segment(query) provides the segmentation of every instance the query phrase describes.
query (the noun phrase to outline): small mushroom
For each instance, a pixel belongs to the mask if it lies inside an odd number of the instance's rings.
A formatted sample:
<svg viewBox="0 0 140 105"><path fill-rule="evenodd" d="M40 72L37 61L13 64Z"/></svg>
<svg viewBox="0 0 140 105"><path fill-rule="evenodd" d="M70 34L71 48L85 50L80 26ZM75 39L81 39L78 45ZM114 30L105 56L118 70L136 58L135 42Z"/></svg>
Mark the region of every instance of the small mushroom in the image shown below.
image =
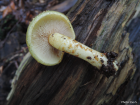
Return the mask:
<svg viewBox="0 0 140 105"><path fill-rule="evenodd" d="M58 33L65 35L73 39L75 39L75 34L72 27L70 22L68 18L63 14L58 12L52 11L45 11L41 13L32 20L28 27L26 35L26 42L28 47L31 54L34 58L35 59L40 63L44 65L51 66L55 65L61 62L61 61L63 57L64 52L60 51L53 47L49 44L48 39L49 35L50 35L57 32Z"/></svg>
<svg viewBox="0 0 140 105"><path fill-rule="evenodd" d="M117 62L114 60L109 60L105 53L101 53L86 46L81 43L80 43L73 39L75 39L75 34L73 30L73 28L68 18L63 14L58 12L52 11L46 11L36 16L30 24L27 31L27 39L26 39L29 50L31 54L39 63L49 66L55 65L61 62L64 52L71 54L84 60L88 62L92 65L96 67L99 71L103 71L103 73L108 75L109 73L110 72L111 72L109 76L114 74L118 69ZM106 70L101 70L104 69Z"/></svg>

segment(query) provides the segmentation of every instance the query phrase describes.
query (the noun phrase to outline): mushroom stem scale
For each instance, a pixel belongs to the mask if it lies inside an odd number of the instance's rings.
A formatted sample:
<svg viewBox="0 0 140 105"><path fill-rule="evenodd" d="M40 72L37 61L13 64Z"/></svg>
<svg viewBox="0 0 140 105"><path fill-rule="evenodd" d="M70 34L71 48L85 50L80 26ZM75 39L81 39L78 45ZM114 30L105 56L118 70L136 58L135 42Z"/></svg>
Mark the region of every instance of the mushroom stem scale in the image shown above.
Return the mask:
<svg viewBox="0 0 140 105"><path fill-rule="evenodd" d="M107 66L108 66L108 59L104 53L101 53L86 46L81 43L80 43L75 40L71 39L71 38L64 35L58 33L54 33L54 34L49 35L49 42L53 47L57 49L65 52L80 58L88 62L92 65L99 69L99 70L104 66L102 65ZM117 71L118 69L118 67L115 60L112 64L114 70Z"/></svg>

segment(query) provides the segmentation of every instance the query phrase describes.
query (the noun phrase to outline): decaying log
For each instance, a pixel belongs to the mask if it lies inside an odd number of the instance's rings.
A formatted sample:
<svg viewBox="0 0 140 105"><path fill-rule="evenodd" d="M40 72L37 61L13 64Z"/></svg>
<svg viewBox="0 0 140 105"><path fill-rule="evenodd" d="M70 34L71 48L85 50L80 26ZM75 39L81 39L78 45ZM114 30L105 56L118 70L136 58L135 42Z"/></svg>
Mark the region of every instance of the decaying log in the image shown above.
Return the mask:
<svg viewBox="0 0 140 105"><path fill-rule="evenodd" d="M140 0L79 0L73 8L69 10L68 14L67 14L74 28L76 35L76 40L90 47L99 51L104 51L108 52L113 51L119 54L117 60L120 64L120 67L118 71L115 76L112 76L108 78L101 74L97 71L91 65L84 61L68 54L65 54L63 60L59 65L48 67L40 64L33 59L30 55L23 60L17 72L13 82L12 88L13 88L11 92L8 97L8 105L99 105L105 103L112 105L118 105L122 102L121 98L117 98L123 94L123 92L135 73L136 68L133 62L132 48L129 45L129 33L125 32L125 28L133 17L136 11L136 7L139 5ZM123 101L128 100L133 94L133 92L126 97Z"/></svg>

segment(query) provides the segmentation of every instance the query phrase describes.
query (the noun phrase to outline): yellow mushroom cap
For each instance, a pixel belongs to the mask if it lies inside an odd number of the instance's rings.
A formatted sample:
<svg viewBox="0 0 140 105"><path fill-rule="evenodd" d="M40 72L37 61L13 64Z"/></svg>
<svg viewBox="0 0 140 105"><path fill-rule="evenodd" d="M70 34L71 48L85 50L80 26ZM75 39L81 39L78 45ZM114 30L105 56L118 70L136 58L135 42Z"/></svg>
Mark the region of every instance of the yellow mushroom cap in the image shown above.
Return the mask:
<svg viewBox="0 0 140 105"><path fill-rule="evenodd" d="M69 20L64 14L54 11L46 11L39 14L39 15L35 17L29 25L27 30L26 37L26 42L30 52L34 59L35 59L40 63L44 65L50 66L55 65L61 62L61 61L63 57L64 52L58 50L51 46L48 41L48 36L51 34L55 33L59 33L67 36L73 39L75 39L75 34L72 26Z"/></svg>

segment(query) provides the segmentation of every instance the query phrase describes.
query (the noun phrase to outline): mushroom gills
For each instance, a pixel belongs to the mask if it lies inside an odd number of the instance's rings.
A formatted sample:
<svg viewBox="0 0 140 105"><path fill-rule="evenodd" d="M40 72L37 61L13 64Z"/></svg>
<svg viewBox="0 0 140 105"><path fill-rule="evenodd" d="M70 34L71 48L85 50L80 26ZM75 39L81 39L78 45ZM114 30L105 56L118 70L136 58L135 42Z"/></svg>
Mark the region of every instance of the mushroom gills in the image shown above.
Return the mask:
<svg viewBox="0 0 140 105"><path fill-rule="evenodd" d="M75 39L75 33L71 24L68 18L63 14L59 12L55 11L44 11L35 17L31 22L28 27L26 35L26 42L29 50L33 58L38 62L44 65L48 66L52 66L58 64L62 61L63 57L63 52L59 50L57 50L48 43L48 39L49 35L55 33L59 33L67 36L73 39Z"/></svg>
<svg viewBox="0 0 140 105"><path fill-rule="evenodd" d="M75 40L71 39L71 38L64 35L58 33L54 33L54 34L49 35L49 42L53 47L57 49L65 52L80 58L88 62L92 65L99 69L100 70L103 64L105 66L109 65L107 63L108 60L105 54L103 53L101 53L86 46L81 43L80 43ZM116 61L114 61L113 64L113 66L116 72L118 70L118 66L116 65Z"/></svg>

